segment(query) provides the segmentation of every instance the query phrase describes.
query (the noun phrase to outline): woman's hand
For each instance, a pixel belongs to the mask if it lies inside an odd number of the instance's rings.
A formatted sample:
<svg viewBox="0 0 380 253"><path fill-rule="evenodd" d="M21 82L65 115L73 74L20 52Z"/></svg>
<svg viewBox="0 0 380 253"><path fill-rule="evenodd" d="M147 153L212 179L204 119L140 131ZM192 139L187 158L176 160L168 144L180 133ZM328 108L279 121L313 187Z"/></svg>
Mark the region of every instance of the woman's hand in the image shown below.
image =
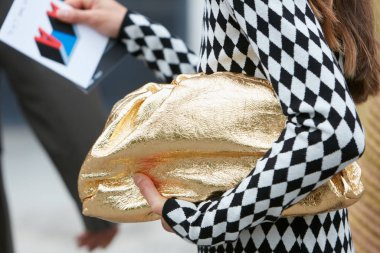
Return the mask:
<svg viewBox="0 0 380 253"><path fill-rule="evenodd" d="M73 9L62 9L57 12L57 17L64 22L69 23L80 23L85 24L93 28L102 34L113 38L117 37L123 20L125 15L127 11L127 8L114 0L66 0L65 2L73 7Z"/></svg>
<svg viewBox="0 0 380 253"><path fill-rule="evenodd" d="M133 178L136 185L139 187L140 191L151 207L153 212L154 213L159 215L162 217L162 213L163 207L167 199L160 194L157 190L154 184L150 178L143 174L137 173ZM161 222L164 229L169 232L173 232L173 231L163 218L162 219L161 217Z"/></svg>
<svg viewBox="0 0 380 253"><path fill-rule="evenodd" d="M77 238L77 242L79 247L84 247L91 251L98 248L105 248L111 243L118 231L118 228L116 224L115 224L109 228L104 229L99 231L87 231L82 234Z"/></svg>

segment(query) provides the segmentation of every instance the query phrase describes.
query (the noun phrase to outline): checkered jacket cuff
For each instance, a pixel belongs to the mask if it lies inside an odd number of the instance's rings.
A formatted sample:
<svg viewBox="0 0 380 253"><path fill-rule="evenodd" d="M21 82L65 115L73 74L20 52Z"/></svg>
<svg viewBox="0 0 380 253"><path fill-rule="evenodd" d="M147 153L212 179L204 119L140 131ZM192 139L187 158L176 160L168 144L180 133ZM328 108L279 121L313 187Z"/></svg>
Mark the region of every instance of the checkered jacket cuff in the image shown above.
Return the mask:
<svg viewBox="0 0 380 253"><path fill-rule="evenodd" d="M175 37L163 26L153 22L146 17L138 13L129 10L124 19L119 35L119 40L125 45L128 52L132 55L146 62L149 68L151 68L159 78L170 83L178 74L184 74L195 73L200 58L190 51L182 40Z"/></svg>

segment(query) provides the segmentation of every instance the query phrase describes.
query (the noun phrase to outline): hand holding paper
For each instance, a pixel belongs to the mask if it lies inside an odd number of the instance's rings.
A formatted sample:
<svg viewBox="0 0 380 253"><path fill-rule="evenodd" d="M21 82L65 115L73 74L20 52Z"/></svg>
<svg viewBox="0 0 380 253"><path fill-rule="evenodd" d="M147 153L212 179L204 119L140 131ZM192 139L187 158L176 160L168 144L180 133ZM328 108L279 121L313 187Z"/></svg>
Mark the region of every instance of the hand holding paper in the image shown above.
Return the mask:
<svg viewBox="0 0 380 253"><path fill-rule="evenodd" d="M100 31L114 28L110 35L119 29L116 20L121 23L126 12L126 8L113 1L92 1L70 0L69 3L75 7L81 8L82 10L77 9L72 12L66 12L73 8L58 0L14 0L13 4L0 31L0 40L36 61L58 73L86 90L100 76L104 77L107 72L115 67L121 60L124 56L123 51L118 44L114 43L107 48L108 38L88 26L90 25ZM61 15L70 21L70 18L75 18L71 21L75 23L78 13L83 14L88 18L86 25L65 23L57 16L62 13L67 15ZM102 63L104 58L107 54L111 56L112 61L104 61L109 63ZM112 21L108 24L104 23L106 18ZM112 53L114 48L117 49L117 53ZM91 8L87 10L83 10L83 8ZM82 21L77 19L78 22Z"/></svg>
<svg viewBox="0 0 380 253"><path fill-rule="evenodd" d="M127 11L126 7L113 0L67 0L64 2L70 5L75 9L63 9L57 12L57 17L63 21L70 23L80 23L85 24L93 28L102 34L114 38L116 38L120 29L121 24L125 15Z"/></svg>

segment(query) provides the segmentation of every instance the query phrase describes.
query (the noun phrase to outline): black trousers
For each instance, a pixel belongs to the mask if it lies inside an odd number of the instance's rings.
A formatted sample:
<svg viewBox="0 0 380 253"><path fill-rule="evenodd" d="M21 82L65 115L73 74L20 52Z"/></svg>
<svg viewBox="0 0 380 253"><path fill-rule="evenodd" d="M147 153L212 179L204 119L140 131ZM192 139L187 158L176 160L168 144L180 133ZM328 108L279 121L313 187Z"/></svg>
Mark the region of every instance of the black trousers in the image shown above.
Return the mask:
<svg viewBox="0 0 380 253"><path fill-rule="evenodd" d="M0 235L0 252L8 253L12 253L13 252L13 248L11 236L11 230L9 217L6 198L3 183L3 179L1 171L1 164L0 166L0 218L0 230L1 228Z"/></svg>
<svg viewBox="0 0 380 253"><path fill-rule="evenodd" d="M78 211L82 209L77 190L77 179L80 167L88 151L100 133L106 119L98 90L93 90L90 94L86 94L45 68L34 63L3 45L0 45L0 65L6 73L24 114L27 120L58 170L66 186L78 207ZM110 226L111 224L107 222L82 216L87 230L99 230ZM5 218L4 224L9 222L7 215L5 198L1 180L0 190L2 197L0 205L2 210L0 220ZM0 235L10 235L10 232L0 231ZM8 231L9 225L3 226ZM6 253L8 251L0 251Z"/></svg>
<svg viewBox="0 0 380 253"><path fill-rule="evenodd" d="M4 70L15 93L26 119L58 170L66 186L78 207L78 211L82 210L77 190L77 179L80 167L88 151L101 131L106 119L99 93L96 89L87 95L61 77L5 45L0 43L0 69ZM0 176L0 253L12 253L11 234L2 178ZM111 223L100 220L82 216L86 229L93 231L111 227ZM11 0L0 0L0 24L11 3Z"/></svg>

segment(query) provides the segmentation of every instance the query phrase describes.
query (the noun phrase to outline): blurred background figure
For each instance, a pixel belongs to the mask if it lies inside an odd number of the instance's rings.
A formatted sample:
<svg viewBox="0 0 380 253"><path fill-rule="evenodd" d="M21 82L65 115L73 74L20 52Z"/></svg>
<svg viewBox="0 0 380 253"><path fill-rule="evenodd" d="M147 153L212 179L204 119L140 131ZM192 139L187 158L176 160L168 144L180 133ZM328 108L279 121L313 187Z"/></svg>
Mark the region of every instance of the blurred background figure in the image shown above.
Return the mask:
<svg viewBox="0 0 380 253"><path fill-rule="evenodd" d="M86 95L60 77L2 44L0 44L0 73L2 86L2 103L5 149L4 178L10 209L11 222L14 236L15 252L41 253L82 252L77 246L73 237L83 231L77 211L81 206L77 196L76 180L80 165L90 146L103 126L106 113L102 109L102 96L108 110L119 99L146 82L157 81L142 62L126 55L124 62L96 88L102 89L100 95L97 89ZM187 34L187 17L194 16L190 20L193 38L199 37L201 26L202 0L177 1L173 0L152 1L148 0L128 0L128 8L141 12L166 26L175 34L185 39ZM195 248L170 234L160 233L161 229L160 224L150 223L151 224L124 225L120 227L120 234L108 248L106 252L167 252L194 252ZM102 221L83 217L87 232L81 235L79 243L90 248L105 245L111 241L116 232L112 224ZM15 103L15 97L29 124L58 170L58 175L51 169L52 165L46 157L19 114L19 109ZM11 5L12 0L0 0L0 23ZM0 253L12 252L10 248L3 250L12 233L0 231L6 237L0 239ZM4 194L0 196L3 204L0 213L5 218L6 208ZM59 177L60 175L74 200L74 204L65 190ZM199 42L195 39L192 44L198 45L194 51L198 51ZM159 8L170 4L172 10ZM9 218L1 221L9 224ZM169 241L171 245L170 250L166 246ZM91 231L104 231L101 234ZM196 19L199 23L192 23ZM6 225L1 223L2 228Z"/></svg>
<svg viewBox="0 0 380 253"><path fill-rule="evenodd" d="M76 204L79 212L81 205L77 192L77 175L84 158L103 126L106 116L99 92L95 89L87 95L69 83L64 79L24 56L4 44L0 44L0 68L6 76L18 100L26 119L54 164ZM86 231L78 237L78 244L92 249L98 247L105 247L111 242L117 231L116 225L102 220L82 216ZM6 237L1 239L1 253L13 253L12 246L11 229L7 207L7 203L2 183L2 179L0 189L1 199L0 203L1 235ZM6 14L13 0L1 0L0 5L0 24L2 24ZM15 158L23 158L25 153L30 150L25 149L16 153ZM39 166L38 162L34 164L30 164L29 168L20 168L24 170ZM36 177L35 184L40 183ZM49 203L43 205L48 209ZM26 195L25 198L32 197Z"/></svg>
<svg viewBox="0 0 380 253"><path fill-rule="evenodd" d="M380 127L380 94L377 97L369 99L367 103L359 107L359 114L366 133L366 150L359 162L363 169L362 180L366 190L361 200L350 208L350 222L352 230L352 234L357 253L371 253L380 251L380 164ZM373 0L376 20L376 33L380 41L380 2L377 0Z"/></svg>

